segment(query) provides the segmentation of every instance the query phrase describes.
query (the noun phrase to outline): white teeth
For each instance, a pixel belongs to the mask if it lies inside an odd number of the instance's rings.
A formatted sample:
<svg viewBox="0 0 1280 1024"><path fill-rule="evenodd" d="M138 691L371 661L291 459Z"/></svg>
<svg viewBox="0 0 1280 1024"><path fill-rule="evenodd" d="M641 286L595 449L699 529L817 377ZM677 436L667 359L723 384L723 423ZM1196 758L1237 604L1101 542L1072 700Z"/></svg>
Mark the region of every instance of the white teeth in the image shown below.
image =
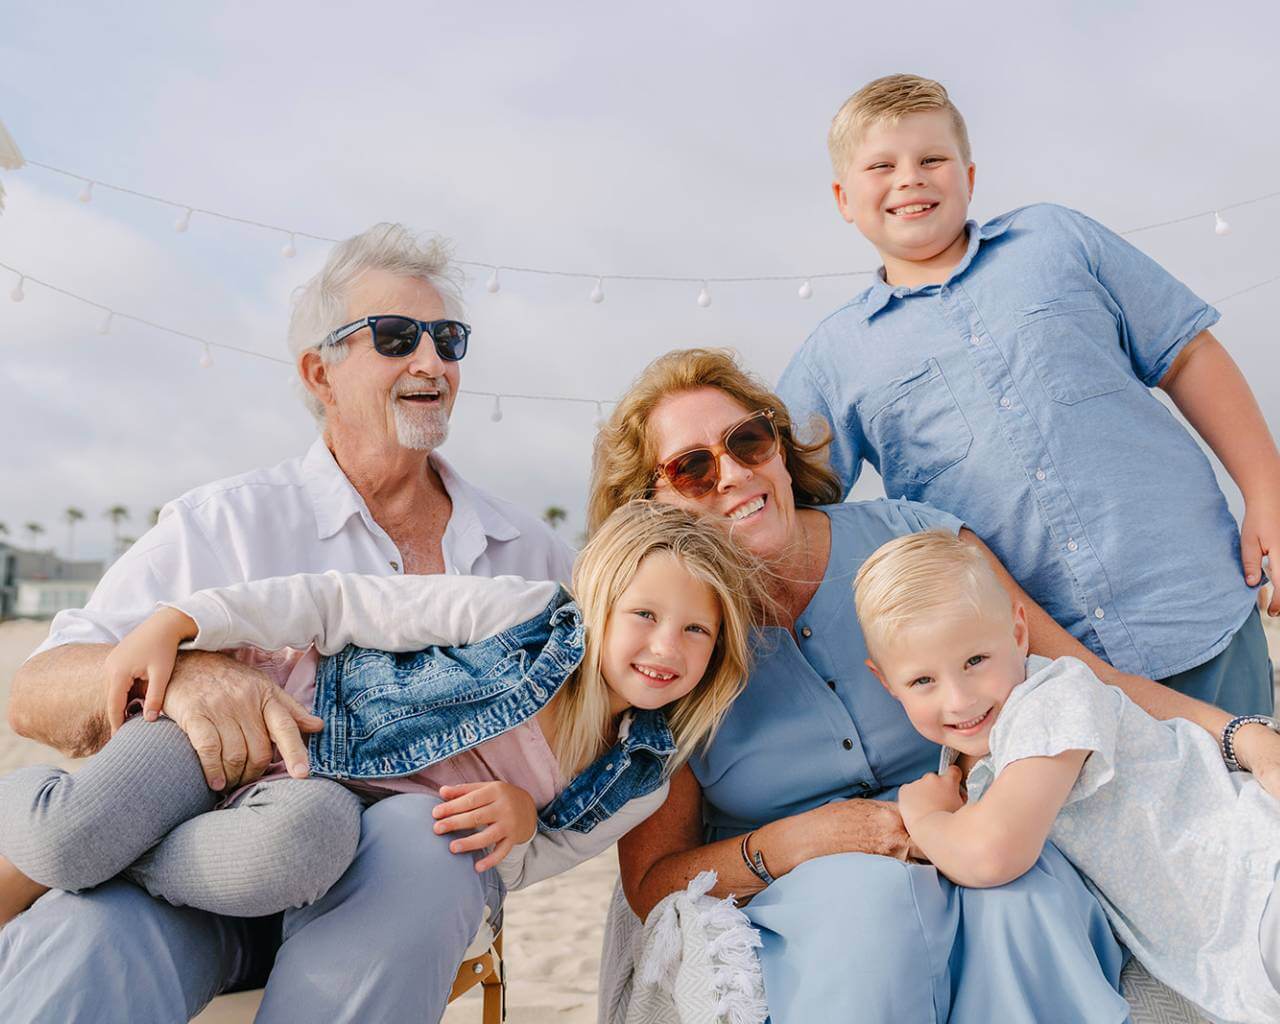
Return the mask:
<svg viewBox="0 0 1280 1024"><path fill-rule="evenodd" d="M740 520L764 507L765 499L763 495L741 506L728 514L728 517L735 520Z"/></svg>
<svg viewBox="0 0 1280 1024"><path fill-rule="evenodd" d="M985 719L987 712L984 713L968 721L956 723L952 723L952 727L961 730L971 728L975 726Z"/></svg>
<svg viewBox="0 0 1280 1024"><path fill-rule="evenodd" d="M635 670L645 676L660 681L669 681L675 678L675 674L665 674L644 667L639 665L634 665Z"/></svg>
<svg viewBox="0 0 1280 1024"><path fill-rule="evenodd" d="M914 204L906 206L900 207L892 211L896 215L912 214L925 211L932 208L934 204Z"/></svg>

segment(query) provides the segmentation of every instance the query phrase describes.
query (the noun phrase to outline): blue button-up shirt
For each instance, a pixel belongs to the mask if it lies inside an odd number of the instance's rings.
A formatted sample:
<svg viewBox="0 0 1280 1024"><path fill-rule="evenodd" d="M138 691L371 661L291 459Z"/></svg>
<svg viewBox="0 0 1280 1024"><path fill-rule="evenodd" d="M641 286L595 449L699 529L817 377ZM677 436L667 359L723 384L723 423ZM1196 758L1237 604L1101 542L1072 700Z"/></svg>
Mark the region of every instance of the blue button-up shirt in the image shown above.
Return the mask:
<svg viewBox="0 0 1280 1024"><path fill-rule="evenodd" d="M1218 320L1217 312L1126 241L1080 213L1046 204L1016 210L981 226L969 223L967 252L945 283L907 288L878 281L819 325L785 371L778 390L799 424L818 414L834 426L832 464L848 489L866 459L880 471L888 496L924 501L958 515L992 548L1032 597L1086 646L1122 670L1161 679L1203 663L1224 649L1252 610L1254 595L1241 574L1238 530L1206 457L1188 432L1151 393L1186 343Z"/></svg>

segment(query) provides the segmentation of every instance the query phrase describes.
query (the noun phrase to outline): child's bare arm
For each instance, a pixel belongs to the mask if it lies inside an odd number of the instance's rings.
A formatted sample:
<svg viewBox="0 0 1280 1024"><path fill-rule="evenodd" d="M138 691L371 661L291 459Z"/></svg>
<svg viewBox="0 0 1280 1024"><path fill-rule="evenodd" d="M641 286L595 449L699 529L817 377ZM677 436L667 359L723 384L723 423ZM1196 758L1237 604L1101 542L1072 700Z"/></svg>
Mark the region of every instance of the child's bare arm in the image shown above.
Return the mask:
<svg viewBox="0 0 1280 1024"><path fill-rule="evenodd" d="M961 774L955 766L942 776L929 774L899 790L899 803L905 825L914 842L939 871L958 884L974 888L996 887L1018 878L1033 866L1042 850L1055 819L1075 784L1089 751L1071 750L1052 757L1035 757L1018 760L1005 768L981 799L970 805L961 805L958 788Z"/></svg>
<svg viewBox="0 0 1280 1024"><path fill-rule="evenodd" d="M1241 557L1245 580L1252 586L1260 581L1262 557L1274 552L1280 555L1280 454L1255 398L1241 370L1210 331L1203 331L1184 347L1159 384L1198 433L1214 451L1240 489L1245 501ZM1272 615L1280 614L1280 587L1272 595L1269 611Z"/></svg>

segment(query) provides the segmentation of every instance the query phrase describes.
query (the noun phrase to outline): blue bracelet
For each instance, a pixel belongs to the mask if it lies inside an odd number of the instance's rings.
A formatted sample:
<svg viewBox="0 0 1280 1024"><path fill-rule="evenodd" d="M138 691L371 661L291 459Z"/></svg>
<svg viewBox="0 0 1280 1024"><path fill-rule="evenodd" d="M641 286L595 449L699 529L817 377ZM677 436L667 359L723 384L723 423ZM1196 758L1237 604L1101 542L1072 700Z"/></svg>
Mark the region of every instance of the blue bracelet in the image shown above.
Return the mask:
<svg viewBox="0 0 1280 1024"><path fill-rule="evenodd" d="M765 865L762 854L758 849L753 855L748 853L748 841L754 834L754 830L744 835L741 846L741 854L744 862L756 877L767 886L775 881Z"/></svg>
<svg viewBox="0 0 1280 1024"><path fill-rule="evenodd" d="M1240 727L1249 724L1261 724L1266 726L1274 732L1280 733L1280 722L1273 718L1261 715L1247 715L1233 718L1223 730L1221 742L1222 755L1228 770L1233 772L1249 770L1240 765L1235 754L1234 740L1235 734Z"/></svg>

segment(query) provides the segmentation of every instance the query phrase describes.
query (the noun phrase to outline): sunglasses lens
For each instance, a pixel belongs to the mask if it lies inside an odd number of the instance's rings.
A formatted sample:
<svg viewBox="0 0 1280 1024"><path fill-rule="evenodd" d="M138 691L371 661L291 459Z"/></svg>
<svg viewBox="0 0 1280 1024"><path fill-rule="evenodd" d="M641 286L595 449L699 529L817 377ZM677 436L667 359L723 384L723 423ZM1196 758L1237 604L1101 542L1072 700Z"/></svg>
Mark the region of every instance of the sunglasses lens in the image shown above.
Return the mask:
<svg viewBox="0 0 1280 1024"><path fill-rule="evenodd" d="M466 325L456 321L438 321L433 326L433 339L437 353L441 359L448 361L459 361L466 355L469 329Z"/></svg>
<svg viewBox="0 0 1280 1024"><path fill-rule="evenodd" d="M744 466L754 467L762 464L770 459L777 450L777 435L772 421L763 415L748 420L739 425L724 439L725 447L734 459Z"/></svg>
<svg viewBox="0 0 1280 1024"><path fill-rule="evenodd" d="M416 349L420 335L419 329L415 321L403 317L389 316L379 318L376 322L373 334L374 345L377 352L388 357L401 357L409 355Z"/></svg>
<svg viewBox="0 0 1280 1024"><path fill-rule="evenodd" d="M703 496L715 486L716 478L716 465L713 453L705 448L683 454L666 465L666 474L674 489L686 497L695 498Z"/></svg>

